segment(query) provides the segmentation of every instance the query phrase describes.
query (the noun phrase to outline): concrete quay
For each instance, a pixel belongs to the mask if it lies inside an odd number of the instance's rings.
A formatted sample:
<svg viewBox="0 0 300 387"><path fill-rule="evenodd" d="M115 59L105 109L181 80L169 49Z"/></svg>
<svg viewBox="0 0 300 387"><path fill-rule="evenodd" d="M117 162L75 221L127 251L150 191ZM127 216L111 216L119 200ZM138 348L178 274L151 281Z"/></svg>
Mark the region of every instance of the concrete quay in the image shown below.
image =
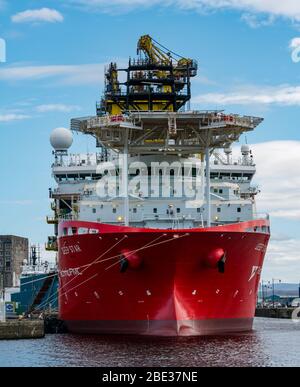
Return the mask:
<svg viewBox="0 0 300 387"><path fill-rule="evenodd" d="M255 316L257 317L272 318L287 319L291 319L292 317L292 313L294 312L295 308L257 308L256 311Z"/></svg>
<svg viewBox="0 0 300 387"><path fill-rule="evenodd" d="M26 339L43 338L45 335L44 320L27 320L9 320L5 322L0 322L0 340L22 339Z"/></svg>

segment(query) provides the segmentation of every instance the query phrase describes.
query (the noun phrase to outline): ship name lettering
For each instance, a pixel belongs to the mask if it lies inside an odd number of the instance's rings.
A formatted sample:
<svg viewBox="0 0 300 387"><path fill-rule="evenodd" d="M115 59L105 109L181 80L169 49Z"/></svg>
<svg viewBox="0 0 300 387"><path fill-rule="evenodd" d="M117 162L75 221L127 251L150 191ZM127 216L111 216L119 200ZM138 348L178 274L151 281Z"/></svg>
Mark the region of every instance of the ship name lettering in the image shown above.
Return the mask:
<svg viewBox="0 0 300 387"><path fill-rule="evenodd" d="M60 275L61 277L65 277L68 276L68 277L81 275L83 273L80 273L79 268L71 268L67 270L64 270L60 271Z"/></svg>
<svg viewBox="0 0 300 387"><path fill-rule="evenodd" d="M66 255L70 253L77 253L81 252L81 249L79 245L71 245L67 246L63 246L61 249L61 250L64 256L65 255Z"/></svg>
<svg viewBox="0 0 300 387"><path fill-rule="evenodd" d="M266 251L266 246L263 244L261 243L257 245L255 249L257 251L261 251L262 252Z"/></svg>

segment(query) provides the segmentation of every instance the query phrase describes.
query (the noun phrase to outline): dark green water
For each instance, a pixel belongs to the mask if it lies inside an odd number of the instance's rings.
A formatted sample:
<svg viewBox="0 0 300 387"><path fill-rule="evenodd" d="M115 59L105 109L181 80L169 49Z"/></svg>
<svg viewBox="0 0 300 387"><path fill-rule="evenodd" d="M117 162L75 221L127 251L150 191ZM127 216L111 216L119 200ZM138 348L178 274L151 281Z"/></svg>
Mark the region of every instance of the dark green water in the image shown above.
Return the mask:
<svg viewBox="0 0 300 387"><path fill-rule="evenodd" d="M0 366L54 366L142 366L300 366L300 323L295 323L290 320L264 319L256 319L253 332L226 337L195 337L165 338L118 336L82 336L66 334L62 335L47 335L43 340L0 341Z"/></svg>

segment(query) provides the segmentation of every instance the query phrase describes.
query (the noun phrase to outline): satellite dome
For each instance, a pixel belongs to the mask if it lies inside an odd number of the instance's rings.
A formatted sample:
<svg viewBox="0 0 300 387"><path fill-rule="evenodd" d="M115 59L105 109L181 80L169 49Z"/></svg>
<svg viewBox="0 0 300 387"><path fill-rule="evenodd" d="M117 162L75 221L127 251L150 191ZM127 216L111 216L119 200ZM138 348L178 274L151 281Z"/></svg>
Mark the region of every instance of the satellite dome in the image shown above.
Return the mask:
<svg viewBox="0 0 300 387"><path fill-rule="evenodd" d="M66 150L70 148L73 142L73 137L72 133L69 129L60 127L62 128L57 128L52 131L50 138L50 142L53 148L57 151L62 150Z"/></svg>
<svg viewBox="0 0 300 387"><path fill-rule="evenodd" d="M241 153L247 155L250 151L250 149L248 145L242 145L241 148Z"/></svg>

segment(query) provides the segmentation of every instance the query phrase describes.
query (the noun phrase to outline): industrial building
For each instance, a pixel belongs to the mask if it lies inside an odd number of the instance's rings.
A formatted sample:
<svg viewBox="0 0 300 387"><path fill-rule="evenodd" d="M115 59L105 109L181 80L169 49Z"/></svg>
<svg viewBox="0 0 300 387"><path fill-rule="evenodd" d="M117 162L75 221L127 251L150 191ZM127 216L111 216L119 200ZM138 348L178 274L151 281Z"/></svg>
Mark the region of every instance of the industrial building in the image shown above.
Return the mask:
<svg viewBox="0 0 300 387"><path fill-rule="evenodd" d="M0 289L1 291L6 288L9 288L19 286L19 281L21 273L23 262L28 259L29 247L29 242L27 238L20 237L11 235L0 235Z"/></svg>

